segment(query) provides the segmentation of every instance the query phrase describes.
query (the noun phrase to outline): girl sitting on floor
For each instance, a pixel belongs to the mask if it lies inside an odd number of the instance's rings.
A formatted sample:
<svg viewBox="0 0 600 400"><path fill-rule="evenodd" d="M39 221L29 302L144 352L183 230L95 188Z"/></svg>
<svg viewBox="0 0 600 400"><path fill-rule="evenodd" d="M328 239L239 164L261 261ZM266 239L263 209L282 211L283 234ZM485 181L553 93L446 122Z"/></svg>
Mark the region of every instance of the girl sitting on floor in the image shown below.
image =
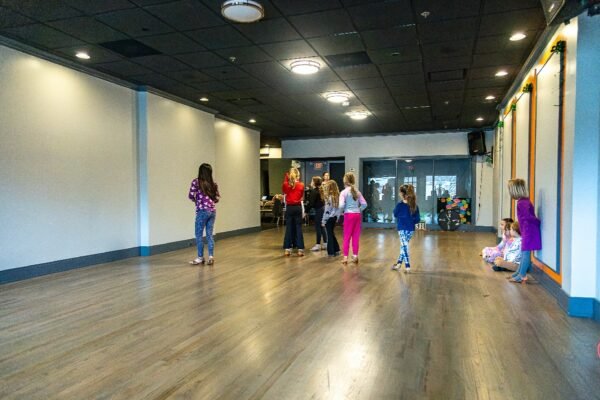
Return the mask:
<svg viewBox="0 0 600 400"><path fill-rule="evenodd" d="M512 239L509 244L505 247L504 256L498 256L493 262L493 271L516 271L519 267L521 260L521 235L519 223L515 221L510 226L510 234Z"/></svg>
<svg viewBox="0 0 600 400"><path fill-rule="evenodd" d="M511 225L514 221L510 218L505 218L500 221L500 227L503 233L502 236L502 241L495 247L487 247L483 248L481 254L484 260L489 263L493 263L497 257L503 257L505 251L508 247L512 241L512 238L510 232Z"/></svg>

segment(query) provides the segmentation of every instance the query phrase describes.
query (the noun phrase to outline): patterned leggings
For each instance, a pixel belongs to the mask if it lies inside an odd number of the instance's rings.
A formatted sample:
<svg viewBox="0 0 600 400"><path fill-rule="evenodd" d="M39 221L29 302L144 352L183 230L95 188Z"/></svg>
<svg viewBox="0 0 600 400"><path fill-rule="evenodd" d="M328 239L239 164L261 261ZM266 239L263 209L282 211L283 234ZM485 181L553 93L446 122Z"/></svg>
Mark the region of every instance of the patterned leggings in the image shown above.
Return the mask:
<svg viewBox="0 0 600 400"><path fill-rule="evenodd" d="M398 257L398 264L405 263L405 266L410 266L409 256L408 249L409 242L411 239L414 233L413 231L399 230L398 233L400 240L400 253Z"/></svg>

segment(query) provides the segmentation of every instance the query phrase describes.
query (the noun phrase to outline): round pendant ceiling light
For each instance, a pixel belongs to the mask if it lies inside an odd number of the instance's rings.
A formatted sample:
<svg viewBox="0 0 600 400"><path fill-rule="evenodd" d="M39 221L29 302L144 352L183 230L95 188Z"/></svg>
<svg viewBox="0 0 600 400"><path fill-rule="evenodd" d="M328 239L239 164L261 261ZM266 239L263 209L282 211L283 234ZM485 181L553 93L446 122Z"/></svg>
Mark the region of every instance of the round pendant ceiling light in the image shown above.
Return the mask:
<svg viewBox="0 0 600 400"><path fill-rule="evenodd" d="M224 17L232 21L240 23L250 23L258 21L264 17L264 9L262 5L256 1L250 0L228 0L223 3L221 7L221 12Z"/></svg>
<svg viewBox="0 0 600 400"><path fill-rule="evenodd" d="M348 101L350 96L348 94L341 92L330 92L323 94L324 98L330 102L335 103L343 103Z"/></svg>
<svg viewBox="0 0 600 400"><path fill-rule="evenodd" d="M291 63L290 66L291 71L297 74L305 75L314 74L320 70L320 63L316 61L312 60L296 60Z"/></svg>
<svg viewBox="0 0 600 400"><path fill-rule="evenodd" d="M354 111L346 113L351 119L356 120L363 120L367 118L371 113L367 111Z"/></svg>

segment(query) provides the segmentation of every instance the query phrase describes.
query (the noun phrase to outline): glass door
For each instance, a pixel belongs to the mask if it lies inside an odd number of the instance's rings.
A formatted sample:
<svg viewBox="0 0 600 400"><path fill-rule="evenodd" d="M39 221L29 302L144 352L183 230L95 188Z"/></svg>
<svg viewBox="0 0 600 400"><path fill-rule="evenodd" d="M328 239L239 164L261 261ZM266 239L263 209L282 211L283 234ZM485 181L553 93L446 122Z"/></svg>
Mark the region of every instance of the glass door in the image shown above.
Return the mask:
<svg viewBox="0 0 600 400"><path fill-rule="evenodd" d="M363 214L363 222L390 223L394 222L393 212L396 202L397 195L396 178L396 160L382 160L380 161L364 161L363 166L362 180L363 194L368 204L367 208Z"/></svg>

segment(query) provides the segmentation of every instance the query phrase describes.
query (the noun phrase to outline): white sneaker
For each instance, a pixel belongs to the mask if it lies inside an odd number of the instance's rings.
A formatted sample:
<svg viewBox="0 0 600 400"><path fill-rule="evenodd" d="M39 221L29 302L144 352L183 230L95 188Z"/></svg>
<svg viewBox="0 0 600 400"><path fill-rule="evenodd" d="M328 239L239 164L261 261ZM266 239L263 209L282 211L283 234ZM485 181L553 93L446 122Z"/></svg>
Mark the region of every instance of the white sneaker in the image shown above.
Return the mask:
<svg viewBox="0 0 600 400"><path fill-rule="evenodd" d="M321 246L321 248L322 250L326 250L327 248L327 243L323 243Z"/></svg>
<svg viewBox="0 0 600 400"><path fill-rule="evenodd" d="M321 245L319 244L317 244L310 249L312 251L320 251L321 249Z"/></svg>

